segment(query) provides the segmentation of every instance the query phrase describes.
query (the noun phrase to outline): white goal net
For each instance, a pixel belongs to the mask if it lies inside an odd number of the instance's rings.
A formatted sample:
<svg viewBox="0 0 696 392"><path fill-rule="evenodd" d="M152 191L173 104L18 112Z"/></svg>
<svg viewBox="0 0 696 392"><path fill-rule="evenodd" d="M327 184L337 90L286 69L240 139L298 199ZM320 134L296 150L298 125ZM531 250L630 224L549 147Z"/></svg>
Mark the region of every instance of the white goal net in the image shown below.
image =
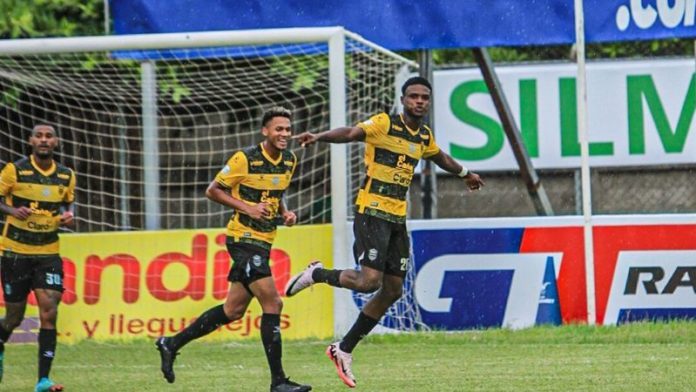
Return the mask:
<svg viewBox="0 0 696 392"><path fill-rule="evenodd" d="M264 31L261 38L247 42L241 34L230 34L237 38L225 44L225 33L199 33L190 36L177 35L172 42L152 36L109 37L59 40L27 40L26 46L0 44L0 167L31 153L27 141L34 125L44 122L55 126L61 141L57 159L77 172L76 231L84 233L160 229L224 228L230 215L229 209L205 199L205 189L233 152L262 141L260 118L268 107L280 105L293 109L295 131L323 131L339 125L353 125L381 111L394 111L398 81L413 71L413 63L342 30L340 66L336 67L335 47L328 38L310 39L303 29L286 29L299 31L297 41L282 32ZM299 224L328 223L336 219L331 207L345 211L343 220L350 219L354 197L362 180L363 149L360 144L347 146L340 177L331 166L337 150L320 142L306 149L291 145L300 163L287 195L287 206L298 214ZM405 319L402 328L413 329L417 311L409 289L403 303L396 306L392 317ZM347 183L344 190L332 189L332 180ZM334 255L352 262L352 255L334 251ZM342 236L334 224L334 237ZM357 306L366 298L356 297ZM336 79L341 90L336 94ZM207 38L196 41L192 36Z"/></svg>
<svg viewBox="0 0 696 392"><path fill-rule="evenodd" d="M329 60L326 42L293 43L206 48L165 49L118 52L97 51L51 54L0 55L0 165L28 154L28 134L35 124L44 122L56 125L61 141L59 159L78 173L77 211L77 232L125 230L222 227L226 223L230 211L205 199L205 188L233 151L260 142L260 118L264 110L277 104L293 108L295 131L322 131L330 128ZM347 37L345 41L346 123L353 124L378 111L390 109L394 103L396 75L409 65L404 59ZM292 145L301 163L288 195L288 206L297 212L300 223L330 223L331 194L328 145L320 144L305 150ZM351 170L350 188L356 188L360 182L358 170ZM148 137L148 109L156 118ZM156 214L156 225L148 225L148 214ZM355 165L360 159L360 154L350 154Z"/></svg>

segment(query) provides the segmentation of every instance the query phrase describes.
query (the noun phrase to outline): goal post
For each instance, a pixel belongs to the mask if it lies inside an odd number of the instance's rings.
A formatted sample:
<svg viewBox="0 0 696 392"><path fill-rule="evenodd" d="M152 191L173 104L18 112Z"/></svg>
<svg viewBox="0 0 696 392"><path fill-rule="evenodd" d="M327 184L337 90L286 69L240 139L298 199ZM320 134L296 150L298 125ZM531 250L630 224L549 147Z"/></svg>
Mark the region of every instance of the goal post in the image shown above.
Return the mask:
<svg viewBox="0 0 696 392"><path fill-rule="evenodd" d="M377 112L393 110L397 102L397 83L418 65L341 27L324 27L87 37L0 40L0 166L30 152L26 140L35 122L47 122L57 125L61 143L59 158L78 173L77 232L225 227L230 211L205 199L205 188L233 151L260 142L260 114L271 105L288 105L294 109L295 131L320 131L356 123ZM291 145L301 162L288 193L287 205L298 213L299 224L333 223L333 258L352 264L349 222L353 215L352 203L362 180L363 148L353 145L320 143L304 149Z"/></svg>

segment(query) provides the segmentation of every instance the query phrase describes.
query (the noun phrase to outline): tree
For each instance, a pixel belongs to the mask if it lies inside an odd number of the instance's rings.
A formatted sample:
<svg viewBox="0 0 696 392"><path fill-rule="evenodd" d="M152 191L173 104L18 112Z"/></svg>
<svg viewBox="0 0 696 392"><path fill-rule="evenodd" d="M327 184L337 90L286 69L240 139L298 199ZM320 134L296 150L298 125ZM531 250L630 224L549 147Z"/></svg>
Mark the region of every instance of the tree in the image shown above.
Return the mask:
<svg viewBox="0 0 696 392"><path fill-rule="evenodd" d="M104 0L0 0L0 38L56 37L75 36L104 35Z"/></svg>

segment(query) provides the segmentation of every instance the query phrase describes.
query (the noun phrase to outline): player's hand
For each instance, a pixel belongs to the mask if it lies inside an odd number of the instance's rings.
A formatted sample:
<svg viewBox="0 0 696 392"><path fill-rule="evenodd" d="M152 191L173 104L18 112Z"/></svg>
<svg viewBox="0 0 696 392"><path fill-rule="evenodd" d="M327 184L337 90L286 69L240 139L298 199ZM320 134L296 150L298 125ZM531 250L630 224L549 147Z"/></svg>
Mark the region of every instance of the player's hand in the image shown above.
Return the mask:
<svg viewBox="0 0 696 392"><path fill-rule="evenodd" d="M60 225L63 226L72 227L74 222L74 216L72 212L70 211L64 211L62 215L60 217Z"/></svg>
<svg viewBox="0 0 696 392"><path fill-rule="evenodd" d="M291 211L284 211L282 215L284 221L284 225L289 227L294 225L297 221L297 217L295 213Z"/></svg>
<svg viewBox="0 0 696 392"><path fill-rule="evenodd" d="M473 172L469 172L464 178L465 181L470 191L474 191L479 190L486 184L484 182L479 175Z"/></svg>
<svg viewBox="0 0 696 392"><path fill-rule="evenodd" d="M318 141L318 136L319 135L308 132L303 132L303 133L296 135L292 136L291 138L299 142L301 147L306 147L311 145Z"/></svg>
<svg viewBox="0 0 696 392"><path fill-rule="evenodd" d="M249 206L247 209L246 214L252 218L258 220L267 220L271 219L271 208L270 203L262 202L255 205Z"/></svg>
<svg viewBox="0 0 696 392"><path fill-rule="evenodd" d="M21 221L22 221L26 220L32 213L32 211L29 207L23 206L14 209L11 214L12 216Z"/></svg>

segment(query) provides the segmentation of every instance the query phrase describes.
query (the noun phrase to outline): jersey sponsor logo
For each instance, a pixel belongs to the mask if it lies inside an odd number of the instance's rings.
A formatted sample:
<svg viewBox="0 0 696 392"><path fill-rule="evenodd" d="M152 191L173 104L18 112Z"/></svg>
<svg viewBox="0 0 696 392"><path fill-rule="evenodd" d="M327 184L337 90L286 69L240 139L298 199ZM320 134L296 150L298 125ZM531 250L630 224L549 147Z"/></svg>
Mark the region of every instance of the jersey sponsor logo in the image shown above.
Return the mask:
<svg viewBox="0 0 696 392"><path fill-rule="evenodd" d="M39 206L40 205L38 201L32 201L29 206L32 211L32 214L45 216L50 217L54 216L52 215L54 214L50 211L45 209L40 209Z"/></svg>
<svg viewBox="0 0 696 392"><path fill-rule="evenodd" d="M410 176L406 176L399 173L395 173L392 179L394 183L404 186L408 187L411 183L412 179Z"/></svg>
<svg viewBox="0 0 696 392"><path fill-rule="evenodd" d="M627 4L622 5L617 9L615 19L617 28L621 31L626 31L631 25L631 21L638 28L642 30L650 29L659 20L664 27L669 28L676 28L680 26L694 26L696 11L696 1L692 0L657 0L657 7L653 6L650 2L632 0Z"/></svg>
<svg viewBox="0 0 696 392"><path fill-rule="evenodd" d="M42 224L35 222L30 221L27 225L30 229L38 231L49 231L53 229L53 225L49 224Z"/></svg>
<svg viewBox="0 0 696 392"><path fill-rule="evenodd" d="M407 162L407 160L406 155L401 154L398 158L396 165L396 167L405 169L410 171L414 171L414 166L411 164ZM413 151L411 152L415 152L415 147L413 144L409 144L409 150L413 149Z"/></svg>
<svg viewBox="0 0 696 392"><path fill-rule="evenodd" d="M629 321L682 318L696 318L696 250L650 250L648 251L623 251L619 253L612 282L604 320L604 324L615 324Z"/></svg>

